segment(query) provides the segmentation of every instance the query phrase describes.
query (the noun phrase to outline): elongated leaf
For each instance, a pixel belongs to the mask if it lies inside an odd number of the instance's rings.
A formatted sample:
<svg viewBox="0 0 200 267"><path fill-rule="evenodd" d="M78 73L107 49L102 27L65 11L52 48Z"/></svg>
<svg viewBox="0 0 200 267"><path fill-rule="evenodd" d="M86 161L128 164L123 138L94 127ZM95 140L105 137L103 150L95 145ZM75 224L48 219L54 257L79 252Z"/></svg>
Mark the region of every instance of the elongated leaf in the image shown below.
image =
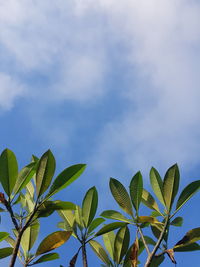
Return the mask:
<svg viewBox="0 0 200 267"><path fill-rule="evenodd" d="M138 212L140 203L142 199L143 185L143 181L142 176L140 172L139 172L135 174L135 175L132 179L130 183L130 194L132 202L133 205L136 211L137 212Z"/></svg>
<svg viewBox="0 0 200 267"><path fill-rule="evenodd" d="M101 245L101 244L94 240L90 240L92 241L89 241L89 243L91 247L95 253L103 262L109 266L110 266L110 260L105 250Z"/></svg>
<svg viewBox="0 0 200 267"><path fill-rule="evenodd" d="M159 222L155 217L149 216L138 216L137 219L137 223L150 223L152 225L163 225L163 223Z"/></svg>
<svg viewBox="0 0 200 267"><path fill-rule="evenodd" d="M82 230L84 228L84 224L82 216L82 210L80 206L76 205L75 215L75 219L76 223L80 230Z"/></svg>
<svg viewBox="0 0 200 267"><path fill-rule="evenodd" d="M53 233L52 233L45 238L40 244L36 252L36 255L40 255L44 253L48 252L54 249L59 247L67 241L70 237L72 233L71 231L58 231Z"/></svg>
<svg viewBox="0 0 200 267"><path fill-rule="evenodd" d="M157 211L160 215L161 213L158 206L158 205L153 197L147 190L143 189L142 196L142 201L144 205L145 205L151 209Z"/></svg>
<svg viewBox="0 0 200 267"><path fill-rule="evenodd" d="M76 205L71 202L62 201L58 200L54 201L45 201L41 206L37 212L36 215L38 218L41 217L48 217L50 215L55 211L62 210L74 210L76 209Z"/></svg>
<svg viewBox="0 0 200 267"><path fill-rule="evenodd" d="M0 259L10 256L13 252L13 248L9 247L4 247L6 248L0 248Z"/></svg>
<svg viewBox="0 0 200 267"><path fill-rule="evenodd" d="M200 245L197 243L191 243L191 244L183 246L174 247L173 250L176 252L188 252L200 250Z"/></svg>
<svg viewBox="0 0 200 267"><path fill-rule="evenodd" d="M199 240L200 240L200 227L196 228L195 228L187 232L185 236L179 241L178 241L174 247L174 249L176 248L185 246L195 242Z"/></svg>
<svg viewBox="0 0 200 267"><path fill-rule="evenodd" d="M103 234L103 238L104 244L109 254L113 261L114 259L114 244L116 235L115 235L114 231L111 231L105 234Z"/></svg>
<svg viewBox="0 0 200 267"><path fill-rule="evenodd" d="M20 243L25 255L26 255L27 252L30 251L34 244L37 239L40 227L40 225L38 221L36 221L36 222L27 228L22 236L21 243Z"/></svg>
<svg viewBox="0 0 200 267"><path fill-rule="evenodd" d="M121 222L113 222L115 223L111 223L103 226L95 235L95 236L99 236L106 233L119 228L123 227L127 225L127 223Z"/></svg>
<svg viewBox="0 0 200 267"><path fill-rule="evenodd" d="M74 165L67 168L57 176L57 177L54 181L51 187L50 188L49 192L47 196L48 198L58 192L64 188L65 188L78 178L83 172L85 170L86 166L85 164L76 164L78 165Z"/></svg>
<svg viewBox="0 0 200 267"><path fill-rule="evenodd" d="M152 188L155 194L161 203L165 206L165 204L163 194L163 182L158 172L155 168L152 167L150 173L150 180Z"/></svg>
<svg viewBox="0 0 200 267"><path fill-rule="evenodd" d="M0 181L4 190L9 197L10 197L16 182L17 177L18 173L18 166L17 161L15 155L11 150L7 149L5 149L2 153L0 157Z"/></svg>
<svg viewBox="0 0 200 267"><path fill-rule="evenodd" d="M102 218L97 218L93 220L90 224L88 228L88 234L92 232L94 230L101 224L106 220Z"/></svg>
<svg viewBox="0 0 200 267"><path fill-rule="evenodd" d="M192 197L195 193L199 191L200 187L200 180L196 180L198 181L195 181L186 186L181 193L178 199L176 207L176 211L177 211Z"/></svg>
<svg viewBox="0 0 200 267"><path fill-rule="evenodd" d="M165 257L164 255L159 255L161 256L154 256L152 261L150 265L150 267L156 267L160 266L163 261L164 261Z"/></svg>
<svg viewBox="0 0 200 267"><path fill-rule="evenodd" d="M63 219L64 221L68 223L72 228L74 223L75 217L74 212L71 210L59 210L58 213Z"/></svg>
<svg viewBox="0 0 200 267"><path fill-rule="evenodd" d="M14 196L20 192L29 182L31 178L32 178L35 173L36 169L35 168L36 164L33 162L29 164L22 169L19 173L13 190Z"/></svg>
<svg viewBox="0 0 200 267"><path fill-rule="evenodd" d="M176 217L170 224L174 226L178 226L178 227L182 226L183 222L183 218L181 217Z"/></svg>
<svg viewBox="0 0 200 267"><path fill-rule="evenodd" d="M55 165L56 165L54 156L50 150L48 150L48 151L44 153L38 163L38 167L36 173L36 188L38 196L39 197L47 190L50 185L52 179L55 171Z"/></svg>
<svg viewBox="0 0 200 267"><path fill-rule="evenodd" d="M103 212L103 214L102 212L100 216L110 219L112 219L122 221L127 223L131 223L131 221L127 218L121 214L121 213L114 210L107 210Z"/></svg>
<svg viewBox="0 0 200 267"><path fill-rule="evenodd" d="M130 235L129 230L127 226L126 226L124 227L123 227L117 232L114 244L114 257L115 261L119 264L121 263L122 259L126 253L128 249L130 240Z"/></svg>
<svg viewBox="0 0 200 267"><path fill-rule="evenodd" d="M133 212L130 198L124 186L117 180L113 178L111 178L110 181L110 189L113 196L116 201L123 210L130 215L133 216Z"/></svg>
<svg viewBox="0 0 200 267"><path fill-rule="evenodd" d="M48 253L50 254L46 254L42 256L36 261L31 264L34 265L39 263L42 263L47 261L51 261L57 259L59 259L59 257L58 253Z"/></svg>
<svg viewBox="0 0 200 267"><path fill-rule="evenodd" d="M176 195L178 191L179 186L179 182L180 178L179 171L177 164L175 164L167 170L163 183L163 194L166 206L169 212L170 211Z"/></svg>
<svg viewBox="0 0 200 267"><path fill-rule="evenodd" d="M86 227L88 227L92 221L96 213L97 208L98 204L98 195L97 191L95 187L91 187L87 192L83 200L82 207L82 214L84 223Z"/></svg>
<svg viewBox="0 0 200 267"><path fill-rule="evenodd" d="M9 233L5 232L0 232L0 242L1 242L6 239L9 235Z"/></svg>

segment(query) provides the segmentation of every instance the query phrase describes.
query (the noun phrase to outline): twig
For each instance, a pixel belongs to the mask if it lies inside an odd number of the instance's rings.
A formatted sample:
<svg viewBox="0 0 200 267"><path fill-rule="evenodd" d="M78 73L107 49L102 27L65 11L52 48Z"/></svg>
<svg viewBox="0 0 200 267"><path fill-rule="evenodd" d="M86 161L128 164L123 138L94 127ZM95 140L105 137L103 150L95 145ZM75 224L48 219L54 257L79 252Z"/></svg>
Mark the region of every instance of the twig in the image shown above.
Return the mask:
<svg viewBox="0 0 200 267"><path fill-rule="evenodd" d="M142 241L146 250L148 254L149 257L151 253L145 239L142 231L139 225L137 225L138 230L140 234Z"/></svg>

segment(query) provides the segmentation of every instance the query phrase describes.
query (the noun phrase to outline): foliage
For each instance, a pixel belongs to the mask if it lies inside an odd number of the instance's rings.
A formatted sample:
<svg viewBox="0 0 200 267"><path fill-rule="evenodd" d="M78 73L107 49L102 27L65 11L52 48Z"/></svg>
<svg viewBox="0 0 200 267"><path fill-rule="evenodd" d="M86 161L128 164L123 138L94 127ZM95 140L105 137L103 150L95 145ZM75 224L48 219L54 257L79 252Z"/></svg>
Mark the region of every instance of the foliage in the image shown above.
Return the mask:
<svg viewBox="0 0 200 267"><path fill-rule="evenodd" d="M77 241L77 251L71 258L68 266L75 266L81 250L83 267L88 267L87 249L91 248L102 262L104 267L137 267L140 263L139 257L145 250L147 254L145 267L159 266L165 259L167 254L173 263L176 263L174 253L200 250L200 245L196 242L200 241L200 227L189 230L182 239L171 245L168 238L172 227L181 227L183 223L183 218L174 216L200 188L200 180L194 181L185 187L177 198L180 180L179 168L176 163L168 169L163 179L154 167L150 172L150 182L153 192L151 193L144 188L144 182L141 172L137 172L132 178L129 185L129 190L117 179L111 177L109 185L112 196L122 211L114 210L106 210L96 217L98 205L98 193L95 186L91 187L86 193L80 206L68 201L52 199L58 192L66 188L82 174L86 166L85 164L77 164L66 168L54 178L56 162L52 153L49 149L39 158L33 155L31 161L19 171L18 164L15 154L10 149L5 149L0 156L0 180L3 191L0 195L0 201L2 205L0 212L8 214L14 227L12 231L0 232L0 240L9 245L0 249L0 259L10 257L9 267L14 267L17 257L24 267L38 264L58 259L60 254L52 251L64 244L73 236ZM34 250L40 230L40 218L46 219L56 211L63 220L57 224L59 230L48 234ZM104 242L101 243L101 236ZM146 208L141 209L141 205Z"/></svg>

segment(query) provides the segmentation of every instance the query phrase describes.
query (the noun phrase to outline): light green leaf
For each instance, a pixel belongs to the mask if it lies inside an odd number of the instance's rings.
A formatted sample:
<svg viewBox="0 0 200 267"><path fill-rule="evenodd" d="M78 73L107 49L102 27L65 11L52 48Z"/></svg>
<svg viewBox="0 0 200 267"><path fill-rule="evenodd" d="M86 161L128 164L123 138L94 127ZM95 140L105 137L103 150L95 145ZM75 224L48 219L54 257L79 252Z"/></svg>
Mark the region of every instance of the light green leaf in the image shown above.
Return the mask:
<svg viewBox="0 0 200 267"><path fill-rule="evenodd" d="M135 175L132 179L130 183L130 194L133 205L136 211L137 212L138 212L140 203L142 199L143 185L143 181L142 176L140 172L139 172L135 174Z"/></svg>
<svg viewBox="0 0 200 267"><path fill-rule="evenodd" d="M199 240L200 240L200 227L196 228L195 228L187 232L185 236L179 241L178 241L174 247L174 249L176 248L185 246L195 242Z"/></svg>
<svg viewBox="0 0 200 267"><path fill-rule="evenodd" d="M0 259L10 256L13 252L13 248L9 247L4 247L6 248L0 248Z"/></svg>
<svg viewBox="0 0 200 267"><path fill-rule="evenodd" d="M75 217L74 212L71 210L59 210L58 213L63 219L64 221L68 223L72 228L74 223Z"/></svg>
<svg viewBox="0 0 200 267"><path fill-rule="evenodd" d="M0 242L1 242L6 239L9 235L9 233L5 232L0 232Z"/></svg>
<svg viewBox="0 0 200 267"><path fill-rule="evenodd" d="M132 223L132 221L131 221L127 218L121 214L121 213L114 210L108 210L104 211L104 212L100 214L100 216L110 219L112 219L122 221L128 223Z"/></svg>
<svg viewBox="0 0 200 267"><path fill-rule="evenodd" d="M89 241L89 243L91 247L95 253L103 262L109 266L110 266L110 260L105 250L101 245L101 244L94 240L90 240L92 241Z"/></svg>
<svg viewBox="0 0 200 267"><path fill-rule="evenodd" d="M157 211L161 216L161 213L157 204L154 198L153 197L147 190L143 189L142 196L142 201L144 205L145 205L151 209Z"/></svg>
<svg viewBox="0 0 200 267"><path fill-rule="evenodd" d="M48 253L50 254L46 254L42 256L36 261L31 264L32 265L39 264L37 263L42 263L47 261L51 261L57 259L59 259L59 257L58 253Z"/></svg>
<svg viewBox="0 0 200 267"><path fill-rule="evenodd" d="M45 238L40 244L36 252L36 254L37 256L55 249L56 248L60 247L63 244L69 239L72 233L71 231L59 231L52 233Z"/></svg>
<svg viewBox="0 0 200 267"><path fill-rule="evenodd" d="M181 225L182 227L183 222L183 218L181 217L177 217L169 224L171 225L180 227Z"/></svg>
<svg viewBox="0 0 200 267"><path fill-rule="evenodd" d="M155 217L151 216L138 216L136 222L139 223L150 223L152 225L163 225L163 223L159 222Z"/></svg>
<svg viewBox="0 0 200 267"><path fill-rule="evenodd" d="M104 244L107 250L110 255L110 256L112 259L113 261L114 259L114 244L116 235L115 235L114 231L111 231L107 233L102 235L104 243Z"/></svg>
<svg viewBox="0 0 200 267"><path fill-rule="evenodd" d="M170 211L176 195L178 191L179 186L179 182L180 178L179 171L177 164L174 165L168 169L164 178L163 185L163 194L167 210L170 212Z"/></svg>
<svg viewBox="0 0 200 267"><path fill-rule="evenodd" d="M113 196L116 201L123 210L130 215L133 216L133 212L130 198L124 186L117 180L113 178L111 178L110 181L110 189Z"/></svg>
<svg viewBox="0 0 200 267"><path fill-rule="evenodd" d="M22 169L19 173L13 190L14 196L20 192L29 182L31 178L32 178L35 173L36 169L35 168L36 164L35 163L31 163L29 164Z"/></svg>
<svg viewBox="0 0 200 267"><path fill-rule="evenodd" d="M2 153L0 157L0 181L4 190L9 197L10 197L16 182L18 173L18 167L17 160L14 153L10 150L9 149L5 149Z"/></svg>
<svg viewBox="0 0 200 267"><path fill-rule="evenodd" d="M200 187L200 180L196 180L198 181L195 181L186 186L184 189L181 193L178 199L176 207L176 212L192 197L195 193L199 191Z"/></svg>
<svg viewBox="0 0 200 267"><path fill-rule="evenodd" d="M97 208L98 204L98 195L97 191L95 187L91 187L87 192L83 200L82 207L82 214L84 223L87 229L88 225L89 226L93 219L96 213Z"/></svg>
<svg viewBox="0 0 200 267"><path fill-rule="evenodd" d="M115 223L111 223L103 226L95 235L95 236L99 236L111 231L116 229L119 228L123 227L127 225L127 223L121 222L113 222Z"/></svg>
<svg viewBox="0 0 200 267"><path fill-rule="evenodd" d="M49 192L47 196L48 199L50 197L64 188L65 188L78 178L83 172L85 170L86 166L85 164L76 164L78 165L74 165L67 168L57 176L57 177L54 181L51 187L50 188Z"/></svg>
<svg viewBox="0 0 200 267"><path fill-rule="evenodd" d="M88 234L92 232L94 230L101 224L106 220L102 218L97 218L93 220L90 224L88 228Z"/></svg>
<svg viewBox="0 0 200 267"><path fill-rule="evenodd" d="M27 228L22 236L21 243L20 243L25 255L26 255L26 253L30 251L34 244L37 239L39 233L40 225L38 221L36 221L36 222L32 224L32 225Z"/></svg>
<svg viewBox="0 0 200 267"><path fill-rule="evenodd" d="M130 237L129 229L126 225L125 227L123 227L117 232L114 244L114 260L119 264L121 263L122 259L126 253L129 247Z"/></svg>
<svg viewBox="0 0 200 267"><path fill-rule="evenodd" d="M50 185L52 179L55 171L55 165L56 167L55 159L51 151L49 149L48 151L44 153L38 163L38 166L36 172L36 188L38 196L39 197L47 190Z"/></svg>
<svg viewBox="0 0 200 267"><path fill-rule="evenodd" d="M158 172L155 168L152 167L150 173L150 180L152 188L155 194L161 203L165 206L165 204L163 196L163 189L162 191L163 186L163 182Z"/></svg>
<svg viewBox="0 0 200 267"><path fill-rule="evenodd" d="M78 226L81 231L84 227L84 224L82 216L82 210L80 206L76 205L75 215L75 219L76 223Z"/></svg>

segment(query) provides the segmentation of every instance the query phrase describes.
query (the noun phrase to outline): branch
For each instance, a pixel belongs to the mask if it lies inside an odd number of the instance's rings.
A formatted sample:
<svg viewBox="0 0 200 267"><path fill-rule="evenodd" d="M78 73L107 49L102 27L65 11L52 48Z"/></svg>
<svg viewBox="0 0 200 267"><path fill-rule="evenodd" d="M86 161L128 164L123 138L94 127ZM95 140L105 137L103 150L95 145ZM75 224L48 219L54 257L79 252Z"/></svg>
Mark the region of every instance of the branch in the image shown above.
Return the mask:
<svg viewBox="0 0 200 267"><path fill-rule="evenodd" d="M146 250L148 254L149 257L151 253L145 239L142 231L139 225L137 225L138 230L140 234L142 241Z"/></svg>
<svg viewBox="0 0 200 267"><path fill-rule="evenodd" d="M166 218L165 223L163 229L160 234L159 238L153 250L148 257L144 267L149 267L153 259L153 258L155 255L164 237L168 224L170 217L170 215L167 215Z"/></svg>

